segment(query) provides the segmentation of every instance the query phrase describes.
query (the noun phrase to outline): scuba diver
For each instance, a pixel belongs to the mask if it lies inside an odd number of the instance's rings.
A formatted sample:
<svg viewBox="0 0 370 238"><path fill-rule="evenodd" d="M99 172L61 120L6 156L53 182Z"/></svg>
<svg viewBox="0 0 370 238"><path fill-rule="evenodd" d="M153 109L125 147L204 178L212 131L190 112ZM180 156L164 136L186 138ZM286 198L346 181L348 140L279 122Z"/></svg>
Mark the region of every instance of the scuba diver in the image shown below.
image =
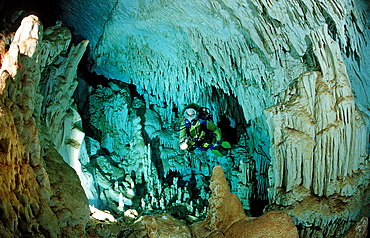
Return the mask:
<svg viewBox="0 0 370 238"><path fill-rule="evenodd" d="M191 104L184 108L183 115L183 126L180 131L180 148L183 150L194 151L192 150L198 149L206 152L209 148L216 156L223 156L222 152L221 154L222 149L230 149L231 145L227 142L222 140L222 135L221 131L211 120L211 116L208 108L202 107L196 104Z"/></svg>

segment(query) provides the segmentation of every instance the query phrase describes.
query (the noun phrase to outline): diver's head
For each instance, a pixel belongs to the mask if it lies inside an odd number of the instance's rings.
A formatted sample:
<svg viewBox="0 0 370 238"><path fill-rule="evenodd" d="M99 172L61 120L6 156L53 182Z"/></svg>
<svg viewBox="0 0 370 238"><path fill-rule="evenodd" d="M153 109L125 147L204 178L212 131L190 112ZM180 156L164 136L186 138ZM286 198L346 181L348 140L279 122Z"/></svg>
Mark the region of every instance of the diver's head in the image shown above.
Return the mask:
<svg viewBox="0 0 370 238"><path fill-rule="evenodd" d="M186 109L184 113L184 117L190 121L192 121L198 119L198 112L193 108L189 108L187 109Z"/></svg>

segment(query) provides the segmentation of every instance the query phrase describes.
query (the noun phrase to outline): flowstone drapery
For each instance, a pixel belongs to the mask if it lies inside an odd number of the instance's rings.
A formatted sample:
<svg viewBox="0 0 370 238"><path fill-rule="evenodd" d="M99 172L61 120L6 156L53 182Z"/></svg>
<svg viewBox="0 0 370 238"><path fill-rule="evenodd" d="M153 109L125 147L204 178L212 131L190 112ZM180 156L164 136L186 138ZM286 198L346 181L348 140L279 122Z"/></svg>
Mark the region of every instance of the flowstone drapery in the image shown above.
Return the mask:
<svg viewBox="0 0 370 238"><path fill-rule="evenodd" d="M322 71L304 72L293 85L285 92L279 105L267 110L273 143L272 150L274 154L273 170L275 174L273 183L275 187L286 187L286 191L291 191L293 187L301 184L308 189L312 188L314 194L329 196L337 193L343 196L351 196L358 187L357 183L351 185L345 178L365 169L368 163L367 156L367 143L366 138L369 133L366 126L363 114L356 108L345 66L337 46L327 33L328 29L324 28L312 34L312 41L314 45L314 51L318 58ZM358 141L353 139L358 137Z"/></svg>
<svg viewBox="0 0 370 238"><path fill-rule="evenodd" d="M270 127L272 164L271 171L275 175L271 177L270 201L276 204L293 207L288 209L295 214L296 219L311 223L315 223L307 217L311 213L305 213L298 209L295 192L300 191L300 203L312 199L312 192L317 198L324 197L334 200L328 204L322 201L322 206L338 206L328 213L321 216L320 221L315 222L322 227L335 220L337 225L332 225L331 228L322 233L324 237L337 235L348 229L348 225L343 225L343 220L356 220L357 213L348 213L347 208L357 204L359 194L366 194L363 190L369 185L369 176L358 176L358 172L366 174L369 170L367 139L369 133L365 123L364 114L356 108L347 73L338 46L327 33L327 28L325 27L311 34L314 54L317 56L321 71L304 72L282 96L282 100L278 105L266 110Z"/></svg>

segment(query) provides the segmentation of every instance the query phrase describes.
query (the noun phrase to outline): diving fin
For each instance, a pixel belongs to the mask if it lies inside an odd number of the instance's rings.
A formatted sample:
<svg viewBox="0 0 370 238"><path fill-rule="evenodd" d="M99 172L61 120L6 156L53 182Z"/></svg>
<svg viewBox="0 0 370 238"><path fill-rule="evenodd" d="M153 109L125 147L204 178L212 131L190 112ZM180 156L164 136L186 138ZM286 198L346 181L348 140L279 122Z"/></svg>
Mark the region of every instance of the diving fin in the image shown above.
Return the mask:
<svg viewBox="0 0 370 238"><path fill-rule="evenodd" d="M222 157L223 156L219 150L210 150L217 156Z"/></svg>
<svg viewBox="0 0 370 238"><path fill-rule="evenodd" d="M221 144L221 148L220 146L219 150L211 150L213 153L214 154L217 156L222 157L226 155L227 153L227 151L223 149L230 149L232 148L230 143L226 141L223 141Z"/></svg>
<svg viewBox="0 0 370 238"><path fill-rule="evenodd" d="M228 149L232 148L230 143L226 141L223 141L221 144L222 147L226 149Z"/></svg>

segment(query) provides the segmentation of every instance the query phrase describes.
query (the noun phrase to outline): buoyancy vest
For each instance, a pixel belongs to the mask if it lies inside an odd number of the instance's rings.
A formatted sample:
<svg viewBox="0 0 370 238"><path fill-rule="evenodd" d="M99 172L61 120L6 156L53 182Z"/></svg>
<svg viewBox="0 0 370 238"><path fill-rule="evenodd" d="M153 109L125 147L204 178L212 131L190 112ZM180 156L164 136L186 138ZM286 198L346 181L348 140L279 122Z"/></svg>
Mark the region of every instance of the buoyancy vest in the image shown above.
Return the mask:
<svg viewBox="0 0 370 238"><path fill-rule="evenodd" d="M221 136L221 131L219 129L212 121L200 119L190 122L189 120L185 119L184 124L184 131L180 131L180 139L186 135L191 138L192 142L197 146L200 147L204 145L205 143L209 144L213 144L217 141L221 141L222 135Z"/></svg>

